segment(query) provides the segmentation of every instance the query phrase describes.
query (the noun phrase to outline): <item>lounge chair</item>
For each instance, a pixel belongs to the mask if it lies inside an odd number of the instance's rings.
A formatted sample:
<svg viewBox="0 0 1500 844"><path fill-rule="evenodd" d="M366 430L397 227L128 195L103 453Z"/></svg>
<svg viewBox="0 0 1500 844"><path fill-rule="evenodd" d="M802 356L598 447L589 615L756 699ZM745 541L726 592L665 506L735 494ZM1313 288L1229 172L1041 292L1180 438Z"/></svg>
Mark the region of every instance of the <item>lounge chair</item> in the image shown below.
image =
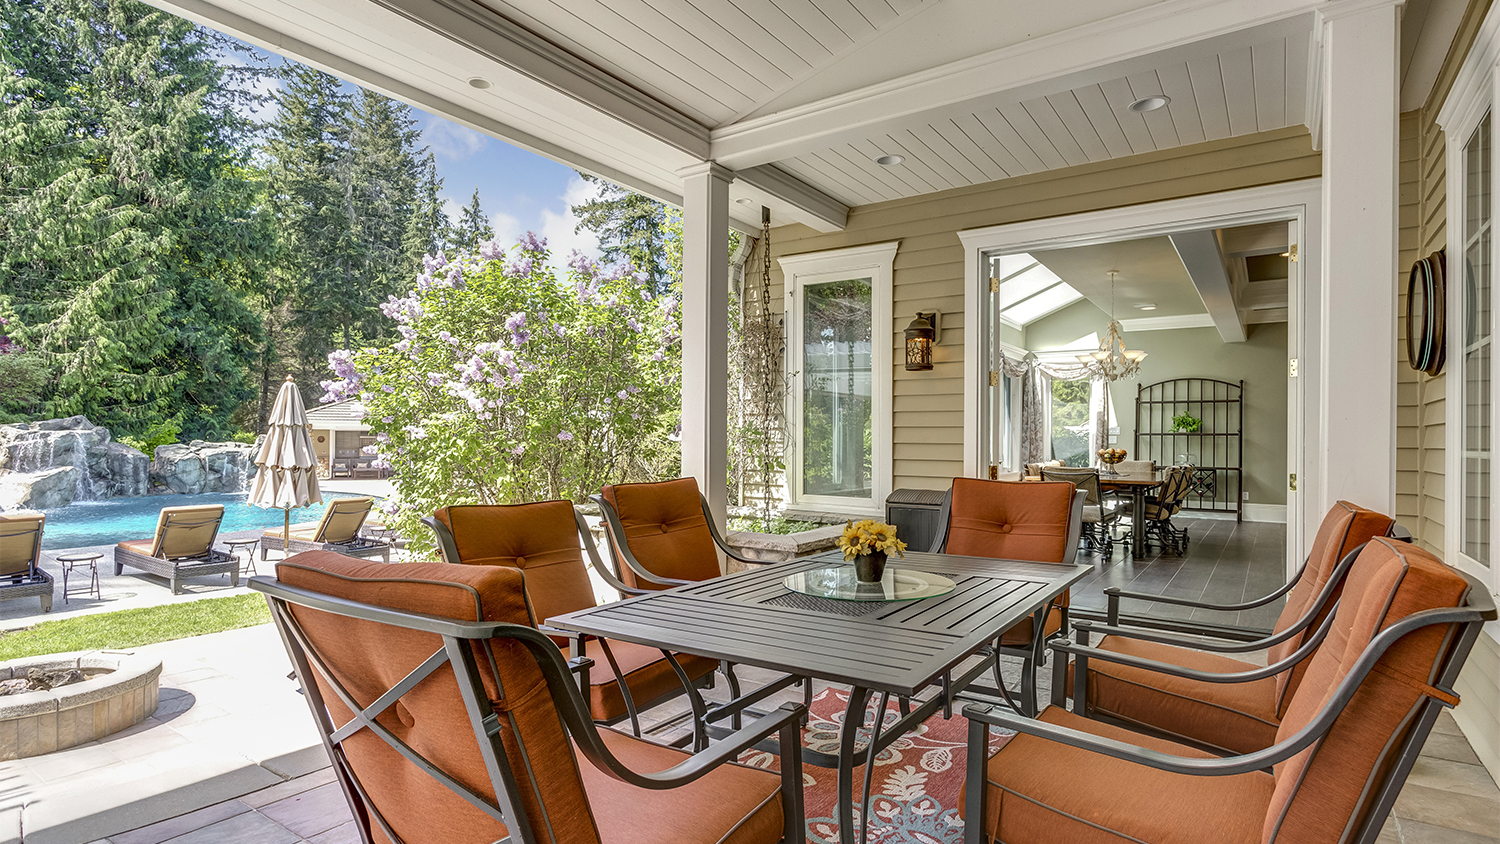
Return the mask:
<svg viewBox="0 0 1500 844"><path fill-rule="evenodd" d="M588 700L592 720L610 725L628 719L635 735L640 736L639 712L683 694L685 687L660 649L624 641L609 641L570 632L547 630L546 619L596 606L596 600L580 546L578 516L570 502L561 500L510 505L469 505L444 507L423 520L436 534L445 561L451 564L506 566L525 571L525 590L536 624L574 657L589 656L596 665L589 675ZM675 660L694 684L711 685L717 661L702 657L676 653Z"/></svg>
<svg viewBox="0 0 1500 844"><path fill-rule="evenodd" d="M1374 842L1442 708L1459 704L1453 685L1484 624L1498 617L1488 586L1450 568L1424 549L1378 537L1359 552L1319 649L1268 748L1221 758L1198 748L1145 736L1051 706L1039 719L1021 718L990 705L967 706L969 762L962 805L965 843L1046 844L1059 841L1248 844L1268 842ZM985 751L991 726L1019 732L989 760ZM1060 659L1071 646L1053 643Z"/></svg>
<svg viewBox="0 0 1500 844"><path fill-rule="evenodd" d="M0 600L34 597L39 597L44 613L52 610L53 577L40 568L41 543L46 515L36 512L7 513L0 513Z"/></svg>
<svg viewBox="0 0 1500 844"><path fill-rule="evenodd" d="M931 550L935 553L1072 565L1076 562L1083 522L1087 492L1068 482L1012 482L957 478L946 495L940 513L940 528ZM1067 634L1069 593L1065 592L1043 610L1005 630L997 640L995 652L1023 659L1018 704L1023 712L1036 713L1036 671L1045 658L1045 642L1050 636ZM996 664L997 692L1006 693Z"/></svg>
<svg viewBox="0 0 1500 844"><path fill-rule="evenodd" d="M391 545L387 541L358 535L372 508L374 499L370 497L331 499L320 522L295 524L290 527L290 553L314 550L334 550L350 556L367 558L380 555L384 562L389 562ZM260 543L262 561L266 559L268 550L284 550L284 535L282 529L268 529L263 532Z"/></svg>
<svg viewBox="0 0 1500 844"><path fill-rule="evenodd" d="M522 570L510 567L412 563L397 567L359 561L328 552L308 552L277 564L277 579L252 577L250 587L266 594L342 791L350 804L361 841L398 841L407 844L479 844L496 841L586 844L623 840L678 844L804 844L800 722L804 709L790 704L730 735L706 752L692 755L594 725L575 677L595 667L588 658L566 662L553 640L531 627ZM780 773L734 764L739 754L769 738L779 744Z"/></svg>
<svg viewBox="0 0 1500 844"><path fill-rule="evenodd" d="M212 549L225 511L223 505L197 505L163 508L160 512L154 535L151 539L122 541L114 549L114 575L119 576L126 565L169 579L173 594L180 594L182 581L186 578L216 574L229 574L232 586L238 586L240 564L231 554Z"/></svg>

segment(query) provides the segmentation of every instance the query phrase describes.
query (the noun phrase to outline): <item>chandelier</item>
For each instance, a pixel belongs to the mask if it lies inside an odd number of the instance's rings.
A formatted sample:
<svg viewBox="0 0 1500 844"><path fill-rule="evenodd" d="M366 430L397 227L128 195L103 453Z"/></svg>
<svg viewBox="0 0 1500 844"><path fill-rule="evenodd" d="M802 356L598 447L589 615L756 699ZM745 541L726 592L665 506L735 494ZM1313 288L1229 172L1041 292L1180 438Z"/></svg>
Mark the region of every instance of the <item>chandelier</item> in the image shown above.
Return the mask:
<svg viewBox="0 0 1500 844"><path fill-rule="evenodd" d="M1111 297L1110 319L1105 337L1100 341L1097 351L1076 356L1091 379L1101 379L1108 382L1135 377L1139 372L1141 362L1147 357L1147 353L1139 350L1127 350L1122 337L1122 329L1114 314L1114 288L1117 271L1110 271Z"/></svg>

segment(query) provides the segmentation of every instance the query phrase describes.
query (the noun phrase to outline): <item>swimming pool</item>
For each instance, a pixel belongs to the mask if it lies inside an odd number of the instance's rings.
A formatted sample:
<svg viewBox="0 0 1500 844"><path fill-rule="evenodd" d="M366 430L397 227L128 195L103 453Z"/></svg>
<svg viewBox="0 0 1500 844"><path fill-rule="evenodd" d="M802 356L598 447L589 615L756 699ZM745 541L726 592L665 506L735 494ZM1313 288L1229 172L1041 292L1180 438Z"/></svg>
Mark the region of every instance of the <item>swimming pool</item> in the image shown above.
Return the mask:
<svg viewBox="0 0 1500 844"><path fill-rule="evenodd" d="M122 540L150 538L153 534L160 510L165 507L211 504L224 504L225 512L220 533L283 526L284 510L255 507L246 503L247 494L216 494L142 496L81 503L46 511L47 518L42 548L52 550L98 545L112 545ZM292 523L321 520L327 501L339 498L359 497L353 494L324 492L324 503L290 511Z"/></svg>

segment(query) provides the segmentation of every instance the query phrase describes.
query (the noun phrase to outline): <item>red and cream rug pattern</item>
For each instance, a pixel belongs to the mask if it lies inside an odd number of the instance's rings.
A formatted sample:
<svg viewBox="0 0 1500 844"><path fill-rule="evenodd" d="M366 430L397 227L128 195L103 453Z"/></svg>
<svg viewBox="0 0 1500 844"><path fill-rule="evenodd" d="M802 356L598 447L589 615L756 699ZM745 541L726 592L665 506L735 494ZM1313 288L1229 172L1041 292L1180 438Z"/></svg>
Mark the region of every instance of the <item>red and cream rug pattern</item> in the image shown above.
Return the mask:
<svg viewBox="0 0 1500 844"><path fill-rule="evenodd" d="M965 773L968 721L956 712L948 721L938 712L913 731L896 740L877 756L871 788L870 809L871 815L865 844L959 844L965 828L957 807ZM836 771L804 764L804 795L807 824L806 838L810 844L838 844ZM802 735L805 746L832 754L837 748L850 692L841 688L827 688L814 698L810 720ZM739 758L742 763L772 770L779 768L775 754L749 750ZM873 697L865 711L859 742L866 742L876 714ZM1002 747L1011 734L991 731L990 753ZM884 715L884 725L891 725L901 716L895 701L890 702ZM855 767L855 801L863 782L864 766ZM860 822L860 808L856 805L855 824Z"/></svg>

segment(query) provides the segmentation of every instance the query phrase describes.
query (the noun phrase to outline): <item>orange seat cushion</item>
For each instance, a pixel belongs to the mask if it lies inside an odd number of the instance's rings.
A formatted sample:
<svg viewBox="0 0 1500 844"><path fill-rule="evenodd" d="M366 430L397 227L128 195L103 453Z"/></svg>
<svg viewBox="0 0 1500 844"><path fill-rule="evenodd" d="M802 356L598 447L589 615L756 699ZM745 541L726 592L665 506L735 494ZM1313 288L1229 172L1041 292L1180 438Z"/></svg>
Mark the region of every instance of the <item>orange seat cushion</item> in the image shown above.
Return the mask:
<svg viewBox="0 0 1500 844"><path fill-rule="evenodd" d="M621 484L603 487L603 497L613 508L624 531L624 541L637 562L653 574L678 580L699 581L720 576L718 552L704 516L698 486L692 477L657 483ZM645 589L664 589L670 586L637 579L629 566L620 560L619 570L625 585Z"/></svg>
<svg viewBox="0 0 1500 844"><path fill-rule="evenodd" d="M1074 486L1066 482L1023 483L960 478L954 480L951 494L949 528L945 551L950 554L1055 563L1061 563L1067 556L1067 540Z"/></svg>
<svg viewBox="0 0 1500 844"><path fill-rule="evenodd" d="M735 764L726 764L690 785L671 790L647 790L620 783L594 767L579 754L578 763L603 844L773 844L781 840L784 823L779 774ZM689 753L647 742L603 728L599 733L610 750L629 768L640 773L661 771L687 760Z"/></svg>
<svg viewBox="0 0 1500 844"><path fill-rule="evenodd" d="M1275 783L1270 773L1258 772L1222 777L1181 776L1024 734L1014 737L986 765L986 839L1013 844L1119 844L1123 842L1149 842L1153 844L1258 844ZM1207 753L1172 742L1143 736L1051 707L1041 714L1040 721L1175 755L1205 759Z"/></svg>
<svg viewBox="0 0 1500 844"><path fill-rule="evenodd" d="M638 711L648 703L662 696L683 691L681 681L659 649L613 639L609 644L609 649L625 678ZM612 721L627 714L618 679L605 655L603 645L596 639L590 639L585 645L585 654L595 661L589 672L590 690L589 702L592 719L602 721ZM691 679L696 680L712 673L717 665L715 660L698 656L677 654L678 662Z"/></svg>
<svg viewBox="0 0 1500 844"><path fill-rule="evenodd" d="M1097 660L1089 660L1088 702L1089 710L1234 753L1250 753L1273 745L1280 720L1276 712L1276 677L1241 683L1209 683ZM1205 672L1223 674L1254 670L1258 666L1220 655L1119 636L1107 636L1097 646L1103 650ZM1071 689L1074 665L1068 665L1069 685Z"/></svg>

